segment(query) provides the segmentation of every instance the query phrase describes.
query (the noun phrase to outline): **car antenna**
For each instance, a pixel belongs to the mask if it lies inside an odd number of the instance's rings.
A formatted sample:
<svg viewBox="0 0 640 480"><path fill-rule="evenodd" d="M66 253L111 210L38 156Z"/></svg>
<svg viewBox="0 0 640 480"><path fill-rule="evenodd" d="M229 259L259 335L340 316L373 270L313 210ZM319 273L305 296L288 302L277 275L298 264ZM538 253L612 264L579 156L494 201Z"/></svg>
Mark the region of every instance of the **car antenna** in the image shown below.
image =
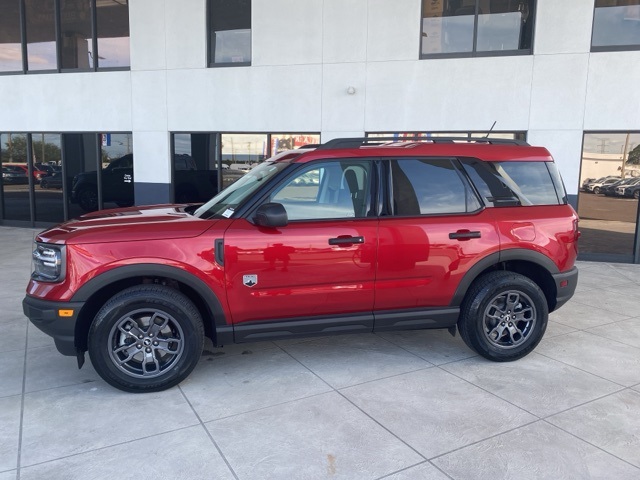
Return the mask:
<svg viewBox="0 0 640 480"><path fill-rule="evenodd" d="M492 126L485 136L484 138L488 138L490 134L495 126L497 122L497 120L493 122Z"/></svg>

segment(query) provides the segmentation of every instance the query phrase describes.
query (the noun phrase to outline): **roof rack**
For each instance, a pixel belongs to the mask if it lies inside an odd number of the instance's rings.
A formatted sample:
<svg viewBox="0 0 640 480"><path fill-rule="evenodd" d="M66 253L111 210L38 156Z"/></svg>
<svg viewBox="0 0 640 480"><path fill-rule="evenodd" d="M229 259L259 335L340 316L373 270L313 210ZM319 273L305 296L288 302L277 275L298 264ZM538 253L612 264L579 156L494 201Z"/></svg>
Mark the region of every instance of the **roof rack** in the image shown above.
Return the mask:
<svg viewBox="0 0 640 480"><path fill-rule="evenodd" d="M461 142L491 144L506 145L529 146L526 141L514 139L508 139L481 137L430 137L416 136L397 138L392 136L384 137L341 138L333 139L318 146L318 150L345 148L358 148L364 145L374 145L387 143L391 142L396 143L410 142L433 143L450 143Z"/></svg>

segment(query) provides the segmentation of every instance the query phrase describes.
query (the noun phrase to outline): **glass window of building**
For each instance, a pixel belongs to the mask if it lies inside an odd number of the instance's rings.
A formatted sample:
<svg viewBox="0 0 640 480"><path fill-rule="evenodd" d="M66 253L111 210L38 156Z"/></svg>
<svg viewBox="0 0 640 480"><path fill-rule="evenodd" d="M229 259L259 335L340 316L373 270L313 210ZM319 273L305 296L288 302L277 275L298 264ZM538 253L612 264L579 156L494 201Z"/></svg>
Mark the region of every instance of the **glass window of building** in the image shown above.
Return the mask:
<svg viewBox="0 0 640 480"><path fill-rule="evenodd" d="M77 69L86 70L92 68L94 59L91 53L92 49L92 37L91 4L89 0L77 0L71 1L61 2L60 7L61 38L60 47L60 61L61 69Z"/></svg>
<svg viewBox="0 0 640 480"><path fill-rule="evenodd" d="M20 2L16 0L0 0L0 30L0 72L20 72L23 70L22 57L22 50L20 24Z"/></svg>
<svg viewBox="0 0 640 480"><path fill-rule="evenodd" d="M640 198L640 132L614 133L599 132L584 134L578 201L578 213L580 217L580 248L581 254L601 256L615 256L622 261L632 261L639 253L634 251L636 243L638 211L638 198Z"/></svg>
<svg viewBox="0 0 640 480"><path fill-rule="evenodd" d="M299 148L305 145L319 143L321 135L308 133L173 133L172 138L172 187L174 200L179 203L197 203L204 202L211 198L220 190L234 183L252 168L272 156L284 151Z"/></svg>
<svg viewBox="0 0 640 480"><path fill-rule="evenodd" d="M595 6L592 37L592 47L593 51L604 50L640 49L640 0L595 0Z"/></svg>
<svg viewBox="0 0 640 480"><path fill-rule="evenodd" d="M413 132L370 132L365 135L368 137L386 137L394 140L401 141L406 138L426 138L424 139L443 137L449 137L460 138L461 140L475 138L489 138L526 141L526 132L518 131L514 132L502 131L483 132L479 131L473 132L433 132L415 131Z"/></svg>
<svg viewBox="0 0 640 480"><path fill-rule="evenodd" d="M459 56L515 54L530 54L532 50L533 24L535 16L535 0L422 0L422 20L421 53L423 58L435 56Z"/></svg>
<svg viewBox="0 0 640 480"><path fill-rule="evenodd" d="M64 204L63 195L61 134L34 133L31 135L32 141L32 165L34 181L35 222L58 223L64 221Z"/></svg>
<svg viewBox="0 0 640 480"><path fill-rule="evenodd" d="M2 172L2 190L0 196L2 200L2 219L21 222L30 222L31 218L29 184L30 182L27 161L29 157L28 146L28 136L24 133L1 133L0 138L0 165Z"/></svg>
<svg viewBox="0 0 640 480"><path fill-rule="evenodd" d="M97 36L98 68L127 68L130 64L129 19L128 0L96 0Z"/></svg>
<svg viewBox="0 0 640 480"><path fill-rule="evenodd" d="M87 71L101 69L128 69L130 64L128 0L0 0L0 72L40 72ZM27 58L22 58L25 51Z"/></svg>
<svg viewBox="0 0 640 480"><path fill-rule="evenodd" d="M251 59L251 0L208 0L209 44L209 65L250 65Z"/></svg>
<svg viewBox="0 0 640 480"><path fill-rule="evenodd" d="M27 51L27 63L29 71L53 71L57 70L56 30L56 21L55 2L48 0L25 0L26 31Z"/></svg>

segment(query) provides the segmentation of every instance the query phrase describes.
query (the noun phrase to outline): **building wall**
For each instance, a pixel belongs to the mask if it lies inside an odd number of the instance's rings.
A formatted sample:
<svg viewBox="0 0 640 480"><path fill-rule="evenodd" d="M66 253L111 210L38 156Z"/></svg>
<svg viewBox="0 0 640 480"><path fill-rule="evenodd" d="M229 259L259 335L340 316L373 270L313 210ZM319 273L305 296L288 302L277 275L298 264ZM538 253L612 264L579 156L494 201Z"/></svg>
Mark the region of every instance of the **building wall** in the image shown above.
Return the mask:
<svg viewBox="0 0 640 480"><path fill-rule="evenodd" d="M495 121L497 131L527 131L530 143L546 146L556 158L570 194L577 194L583 130L638 130L640 126L640 51L613 53L590 53L593 1L580 0L538 0L533 55L497 57L419 60L420 22L420 0L252 0L252 66L246 67L207 68L206 2L202 0L130 0L131 71L0 76L0 94L3 98L0 131L19 132L133 131L136 182L153 185L170 183L170 132L226 131L231 132L274 131L321 132L323 140L341 136L363 135L366 131L429 130L433 131L488 130ZM168 195L168 187L156 191Z"/></svg>

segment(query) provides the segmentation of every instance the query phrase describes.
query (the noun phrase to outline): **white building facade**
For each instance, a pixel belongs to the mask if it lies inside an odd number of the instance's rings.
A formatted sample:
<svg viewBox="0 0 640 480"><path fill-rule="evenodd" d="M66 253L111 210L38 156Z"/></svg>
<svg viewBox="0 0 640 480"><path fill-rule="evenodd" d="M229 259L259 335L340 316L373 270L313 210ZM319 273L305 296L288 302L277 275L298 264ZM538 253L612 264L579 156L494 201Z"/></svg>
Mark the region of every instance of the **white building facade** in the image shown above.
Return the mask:
<svg viewBox="0 0 640 480"><path fill-rule="evenodd" d="M412 0L254 0L250 2L250 59L216 65L212 60L212 3L204 0L129 0L129 68L102 71L6 72L0 75L0 128L4 145L8 134L26 134L33 143L43 134L130 133L136 205L174 201L172 155L175 151L176 135L218 132L250 134L279 133L319 134L322 142L337 137L357 137L380 132L486 132L493 126L494 132L521 132L530 144L545 146L554 156L573 202L579 193L585 134L631 134L625 155L636 146L640 123L640 45L613 45L603 51L593 46L594 15L606 8L626 7L625 21L634 22L636 1L552 0L509 2L506 12L521 12L520 5L530 6L531 46L523 51L433 55L425 54L425 34L429 39L423 18L434 8L442 17L447 2ZM626 261L637 260L637 199L634 212L631 250L592 253L624 255ZM477 39L483 10L491 8L489 0L474 2ZM19 219L40 224L32 206L29 218ZM38 195L38 185L32 185L31 204ZM614 140L603 141L602 148L613 148ZM4 213L3 224L12 224Z"/></svg>

